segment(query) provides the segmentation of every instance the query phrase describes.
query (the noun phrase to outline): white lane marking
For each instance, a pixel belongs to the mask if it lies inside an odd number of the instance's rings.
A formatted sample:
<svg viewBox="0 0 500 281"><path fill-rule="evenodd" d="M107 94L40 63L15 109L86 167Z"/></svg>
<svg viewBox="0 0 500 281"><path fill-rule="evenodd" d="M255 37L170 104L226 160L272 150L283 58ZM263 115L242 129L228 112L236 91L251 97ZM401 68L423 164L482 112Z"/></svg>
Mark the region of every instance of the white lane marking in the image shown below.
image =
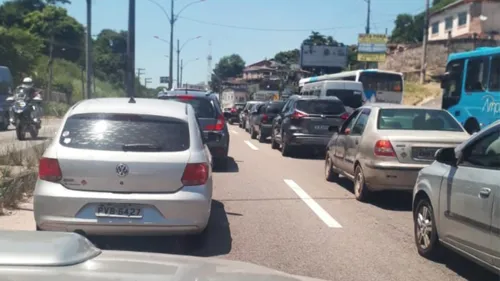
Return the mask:
<svg viewBox="0 0 500 281"><path fill-rule="evenodd" d="M247 140L243 141L253 150L259 150L258 147L257 147L249 141Z"/></svg>
<svg viewBox="0 0 500 281"><path fill-rule="evenodd" d="M284 181L309 207L328 227L333 228L342 228L342 226L332 217L315 201L296 183L292 180L288 179L284 179Z"/></svg>
<svg viewBox="0 0 500 281"><path fill-rule="evenodd" d="M238 135L239 133L238 132L234 130L230 130L231 132L232 133Z"/></svg>

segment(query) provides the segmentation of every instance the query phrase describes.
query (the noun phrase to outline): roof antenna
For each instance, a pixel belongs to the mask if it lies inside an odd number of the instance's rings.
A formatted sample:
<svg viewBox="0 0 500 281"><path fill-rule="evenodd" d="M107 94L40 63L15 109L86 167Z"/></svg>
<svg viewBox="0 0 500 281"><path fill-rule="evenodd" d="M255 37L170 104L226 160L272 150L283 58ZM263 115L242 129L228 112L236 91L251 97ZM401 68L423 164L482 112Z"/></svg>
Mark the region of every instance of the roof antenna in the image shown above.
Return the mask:
<svg viewBox="0 0 500 281"><path fill-rule="evenodd" d="M131 96L128 102L128 103L132 103L135 104L136 102L136 101L133 96Z"/></svg>

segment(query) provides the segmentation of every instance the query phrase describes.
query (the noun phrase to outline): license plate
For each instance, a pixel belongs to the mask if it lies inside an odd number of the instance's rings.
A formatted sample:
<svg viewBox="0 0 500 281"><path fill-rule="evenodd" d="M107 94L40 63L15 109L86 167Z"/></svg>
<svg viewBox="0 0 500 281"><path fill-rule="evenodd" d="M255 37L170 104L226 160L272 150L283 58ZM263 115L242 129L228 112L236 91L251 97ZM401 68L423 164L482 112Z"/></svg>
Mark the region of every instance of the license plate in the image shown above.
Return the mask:
<svg viewBox="0 0 500 281"><path fill-rule="evenodd" d="M413 148L412 150L413 158L420 159L430 160L434 159L434 158L436 151L440 148Z"/></svg>
<svg viewBox="0 0 500 281"><path fill-rule="evenodd" d="M143 216L142 208L140 206L128 204L99 204L96 209L96 217L106 217L127 218L142 218Z"/></svg>
<svg viewBox="0 0 500 281"><path fill-rule="evenodd" d="M328 130L329 126L325 125L315 125L314 128L318 130Z"/></svg>

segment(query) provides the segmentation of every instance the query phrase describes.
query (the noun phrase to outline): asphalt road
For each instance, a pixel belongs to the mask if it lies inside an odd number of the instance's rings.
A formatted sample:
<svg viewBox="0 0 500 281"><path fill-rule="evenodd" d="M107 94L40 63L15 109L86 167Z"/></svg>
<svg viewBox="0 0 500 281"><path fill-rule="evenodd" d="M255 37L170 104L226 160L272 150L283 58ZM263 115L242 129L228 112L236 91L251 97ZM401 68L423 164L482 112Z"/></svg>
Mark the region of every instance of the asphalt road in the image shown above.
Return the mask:
<svg viewBox="0 0 500 281"><path fill-rule="evenodd" d="M39 133L39 136L35 139L30 138L29 134L27 134L27 139L24 141L18 141L16 137L16 132L14 127L10 126L8 130L0 132L0 155L4 154L13 150L11 149L19 150L27 148L35 145L40 144L49 139L54 135L59 127L61 120L52 118L50 119L42 119L42 127Z"/></svg>
<svg viewBox="0 0 500 281"><path fill-rule="evenodd" d="M235 126L230 126L231 138L230 156L231 162L227 170L214 172L215 187L211 221L209 228L209 240L205 247L196 251L188 251L182 245L182 238L147 237L109 238L91 238L105 248L113 249L196 255L205 257L218 256L226 259L250 262L290 273L331 280L355 281L362 280L384 281L417 280L500 280L496 276L453 253L448 253L442 262L432 262L418 256L414 244L410 194L384 193L377 195L373 203L361 203L355 200L352 191L352 183L342 179L339 184L329 183L324 180L323 174L324 160L320 159L282 157L279 151L272 150L269 144L250 139L249 134ZM0 217L0 228L17 229L35 229L31 205L28 201L10 215Z"/></svg>

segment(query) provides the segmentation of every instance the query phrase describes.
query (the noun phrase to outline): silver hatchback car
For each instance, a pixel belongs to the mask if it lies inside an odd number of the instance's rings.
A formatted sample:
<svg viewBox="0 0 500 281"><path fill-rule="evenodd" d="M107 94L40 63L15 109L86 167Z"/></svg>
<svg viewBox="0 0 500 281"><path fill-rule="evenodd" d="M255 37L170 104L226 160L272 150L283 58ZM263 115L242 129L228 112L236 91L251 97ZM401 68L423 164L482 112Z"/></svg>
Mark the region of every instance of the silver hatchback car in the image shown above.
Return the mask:
<svg viewBox="0 0 500 281"><path fill-rule="evenodd" d="M210 154L192 106L184 103L150 99L106 98L81 101L68 111L55 138L45 152L39 164L39 175L34 194L34 213L37 230L77 232L94 235L140 235L203 234L210 217L213 185Z"/></svg>

